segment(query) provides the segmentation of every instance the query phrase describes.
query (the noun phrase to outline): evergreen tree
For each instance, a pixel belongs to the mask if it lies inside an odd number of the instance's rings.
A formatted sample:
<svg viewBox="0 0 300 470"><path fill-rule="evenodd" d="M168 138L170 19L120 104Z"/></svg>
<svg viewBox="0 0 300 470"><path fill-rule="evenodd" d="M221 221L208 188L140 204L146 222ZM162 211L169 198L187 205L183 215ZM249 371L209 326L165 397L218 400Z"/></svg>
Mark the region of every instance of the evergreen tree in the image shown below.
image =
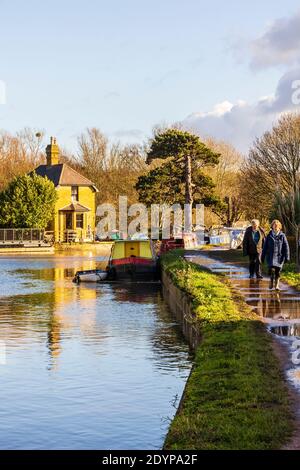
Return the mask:
<svg viewBox="0 0 300 470"><path fill-rule="evenodd" d="M55 203L57 199L57 195L53 182L38 175L34 172L29 175L28 174L16 177L12 180L4 191L0 193L0 226L3 228L36 228L43 229L47 227L54 214Z"/></svg>

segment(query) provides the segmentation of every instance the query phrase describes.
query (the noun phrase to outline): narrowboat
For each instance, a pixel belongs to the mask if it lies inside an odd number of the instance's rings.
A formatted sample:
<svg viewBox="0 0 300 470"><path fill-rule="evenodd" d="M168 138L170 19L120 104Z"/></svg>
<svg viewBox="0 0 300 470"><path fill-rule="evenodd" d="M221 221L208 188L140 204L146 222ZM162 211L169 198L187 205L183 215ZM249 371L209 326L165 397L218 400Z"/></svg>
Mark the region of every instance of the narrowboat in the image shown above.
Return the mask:
<svg viewBox="0 0 300 470"><path fill-rule="evenodd" d="M162 254L166 253L171 250L176 249L184 249L184 242L183 238L179 239L178 238L174 239L175 238L172 238L168 239L164 239L161 241L160 250L160 254Z"/></svg>
<svg viewBox="0 0 300 470"><path fill-rule="evenodd" d="M156 254L154 245L151 240L116 240L112 248L108 269L110 279L116 279L149 280L154 280L158 278L158 260Z"/></svg>

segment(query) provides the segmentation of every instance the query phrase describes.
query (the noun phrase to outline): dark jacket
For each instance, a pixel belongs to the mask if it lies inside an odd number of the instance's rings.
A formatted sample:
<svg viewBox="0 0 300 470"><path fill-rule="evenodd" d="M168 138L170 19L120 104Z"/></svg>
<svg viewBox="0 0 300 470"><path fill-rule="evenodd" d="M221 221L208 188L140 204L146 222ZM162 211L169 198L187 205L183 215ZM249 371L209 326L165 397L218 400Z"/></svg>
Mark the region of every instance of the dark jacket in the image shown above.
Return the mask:
<svg viewBox="0 0 300 470"><path fill-rule="evenodd" d="M251 255L255 255L261 253L264 245L265 238L265 234L264 230L260 227L259 226L258 230L260 234L260 238L257 245L256 244L253 239L252 231L252 226L251 226L246 229L243 240L243 254L244 256Z"/></svg>
<svg viewBox="0 0 300 470"><path fill-rule="evenodd" d="M282 267L285 261L289 261L290 257L290 251L288 242L286 237L284 233L280 231L278 235L274 235L272 229L267 236L264 245L262 255L262 263L266 259L269 267Z"/></svg>

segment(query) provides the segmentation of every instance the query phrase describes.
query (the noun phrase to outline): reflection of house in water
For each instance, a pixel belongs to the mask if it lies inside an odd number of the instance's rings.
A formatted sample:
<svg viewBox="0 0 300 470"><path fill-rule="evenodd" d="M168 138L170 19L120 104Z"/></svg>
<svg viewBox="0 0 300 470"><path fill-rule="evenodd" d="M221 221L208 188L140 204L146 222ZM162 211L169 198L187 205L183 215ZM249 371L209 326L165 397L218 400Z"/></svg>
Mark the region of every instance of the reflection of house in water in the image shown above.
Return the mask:
<svg viewBox="0 0 300 470"><path fill-rule="evenodd" d="M53 279L54 283L53 290L53 306L48 327L48 344L49 352L54 362L61 351L62 336L66 339L71 338L77 329L77 334L88 335L94 331L96 320L96 306L97 290L81 286L78 288L70 280L66 280L66 270L64 266L53 269Z"/></svg>
<svg viewBox="0 0 300 470"><path fill-rule="evenodd" d="M24 293L0 299L1 326L2 332L1 336L4 340L6 333L8 338L13 336L18 347L21 341L26 341L26 336L31 337L33 331L39 342L44 343L46 333L46 342L51 359L50 367L54 366L62 349L62 340L66 341L76 335L81 335L85 337L93 336L101 340L103 336L102 326L96 325L96 305L97 297L101 296L101 291L94 286L89 288L83 285L79 287L72 283L72 277L66 278L66 269L63 263L57 263L57 267L34 270L18 270L18 275L23 277L28 283L28 280L41 281L40 285L37 281L33 285L41 292ZM85 263L80 262L79 267L86 268Z"/></svg>

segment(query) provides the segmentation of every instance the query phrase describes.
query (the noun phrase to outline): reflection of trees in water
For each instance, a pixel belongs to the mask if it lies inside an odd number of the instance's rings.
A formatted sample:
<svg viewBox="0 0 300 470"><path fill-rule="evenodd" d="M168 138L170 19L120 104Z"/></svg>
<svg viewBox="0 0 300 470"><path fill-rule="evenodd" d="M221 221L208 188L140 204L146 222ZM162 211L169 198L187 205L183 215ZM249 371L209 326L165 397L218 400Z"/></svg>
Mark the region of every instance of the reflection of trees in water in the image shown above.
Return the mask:
<svg viewBox="0 0 300 470"><path fill-rule="evenodd" d="M48 326L47 337L47 345L50 357L50 361L49 368L52 368L56 363L56 359L60 354L62 349L61 342L61 332L62 326L60 320L55 317L55 315L52 315L49 322Z"/></svg>
<svg viewBox="0 0 300 470"><path fill-rule="evenodd" d="M0 299L0 304L1 322L2 328L15 328L14 331L22 335L23 331L16 328L20 325L23 328L30 325L34 322L36 326L36 332L38 333L44 330L48 323L48 312L53 309L54 301L54 296L52 291L50 292L45 292L25 294L20 294L4 297Z"/></svg>
<svg viewBox="0 0 300 470"><path fill-rule="evenodd" d="M265 292L257 293L257 298L248 297L247 302L253 308L256 314L266 318L271 318L280 320L283 319L295 319L300 318L300 300L286 297L282 298L286 294L272 291L270 293L270 297L265 297Z"/></svg>
<svg viewBox="0 0 300 470"><path fill-rule="evenodd" d="M111 285L111 291L113 294L113 300L118 302L132 304L140 303L144 305L153 305L154 316L154 320L151 324L151 329L148 324L144 326L149 329L149 341L151 345L153 356L153 361L158 369L169 371L181 367L185 370L189 368L190 358L188 355L189 348L182 334L179 326L169 310L163 298L161 286L159 283L127 283L123 284L117 283ZM133 341L137 331L132 331ZM147 311L142 314L147 316Z"/></svg>
<svg viewBox="0 0 300 470"><path fill-rule="evenodd" d="M32 269L28 268L24 269L18 269L14 271L15 274L34 280L41 280L50 281L69 279L73 279L73 278L77 270L92 269L101 269L105 270L107 263L106 261L98 261L91 259L92 260L79 261L72 266L68 267L63 264L58 265L55 267L50 267L39 269Z"/></svg>
<svg viewBox="0 0 300 470"><path fill-rule="evenodd" d="M1 338L6 339L14 339L17 348L24 339L34 337L41 343L45 342L45 332L47 336L46 345L50 355L53 366L62 349L62 332L66 330L72 331L80 328L80 333L84 336L92 335L94 340L103 338L103 329L99 332L95 323L95 302L97 294L96 289L77 289L75 285L66 287L63 285L54 283L53 289L49 292L45 292L25 294L20 294L0 299L1 327ZM81 302L83 302L85 309L82 315L77 313L72 306L81 308Z"/></svg>
<svg viewBox="0 0 300 470"><path fill-rule="evenodd" d="M81 339L87 346L91 346L96 354L104 352L101 345L109 332L110 325L106 323L105 315L108 315L108 323L111 314L115 322L114 327L126 333L123 337L130 344L134 345L138 338L142 342L146 339L152 349L154 361L158 368L169 369L182 362L184 368L188 367L186 354L188 350L179 329L176 325L162 298L160 285L156 283L117 283L103 286L95 285L83 285L77 286L65 278L72 272L67 268L62 267L54 269L46 269L19 270L19 275L24 274L32 279L54 281L50 284L46 284L50 291L19 294L0 299L1 338L13 339L16 347L29 339L35 343L39 342L46 345L50 358L49 368L56 364L63 347L63 341L80 333ZM102 304L100 299L102 295L106 295L106 301ZM129 304L123 309L122 303ZM101 315L104 308L105 316Z"/></svg>
<svg viewBox="0 0 300 470"><path fill-rule="evenodd" d="M176 370L181 369L185 371L190 369L191 360L192 356L189 347L182 334L180 327L172 315L164 300L161 292L158 292L156 310L159 321L155 323L155 328L151 337L151 341L153 349L153 356L154 362L159 370L164 370L168 372L173 369Z"/></svg>
<svg viewBox="0 0 300 470"><path fill-rule="evenodd" d="M54 268L32 269L19 269L15 271L15 273L25 277L23 278L29 278L33 280L44 280L46 281L60 279L58 278L65 279L74 276L76 269L72 268L61 267L59 268Z"/></svg>
<svg viewBox="0 0 300 470"><path fill-rule="evenodd" d="M284 325L273 327L270 328L271 332L277 335L284 336L300 336L300 324L294 324L292 325Z"/></svg>
<svg viewBox="0 0 300 470"><path fill-rule="evenodd" d="M0 300L1 326L2 334L9 338L14 338L16 347L29 336L32 338L32 333L37 338L39 342L44 342L44 333L47 332L48 341L47 346L51 356L57 356L60 351L60 333L59 322L55 317L54 308L55 310L54 291L29 294L21 294L3 298Z"/></svg>
<svg viewBox="0 0 300 470"><path fill-rule="evenodd" d="M118 283L110 283L111 291L113 294L113 300L120 302L125 302L147 304L151 304L156 303L157 296L158 296L161 290L161 285L158 283L141 283L125 282L121 283L117 282Z"/></svg>
<svg viewBox="0 0 300 470"><path fill-rule="evenodd" d="M292 300L287 299L281 300L280 294L274 294L274 296L269 299L262 299L260 306L259 306L263 316L265 317L272 318L276 320L287 319L295 319L300 318L300 302L297 300Z"/></svg>

